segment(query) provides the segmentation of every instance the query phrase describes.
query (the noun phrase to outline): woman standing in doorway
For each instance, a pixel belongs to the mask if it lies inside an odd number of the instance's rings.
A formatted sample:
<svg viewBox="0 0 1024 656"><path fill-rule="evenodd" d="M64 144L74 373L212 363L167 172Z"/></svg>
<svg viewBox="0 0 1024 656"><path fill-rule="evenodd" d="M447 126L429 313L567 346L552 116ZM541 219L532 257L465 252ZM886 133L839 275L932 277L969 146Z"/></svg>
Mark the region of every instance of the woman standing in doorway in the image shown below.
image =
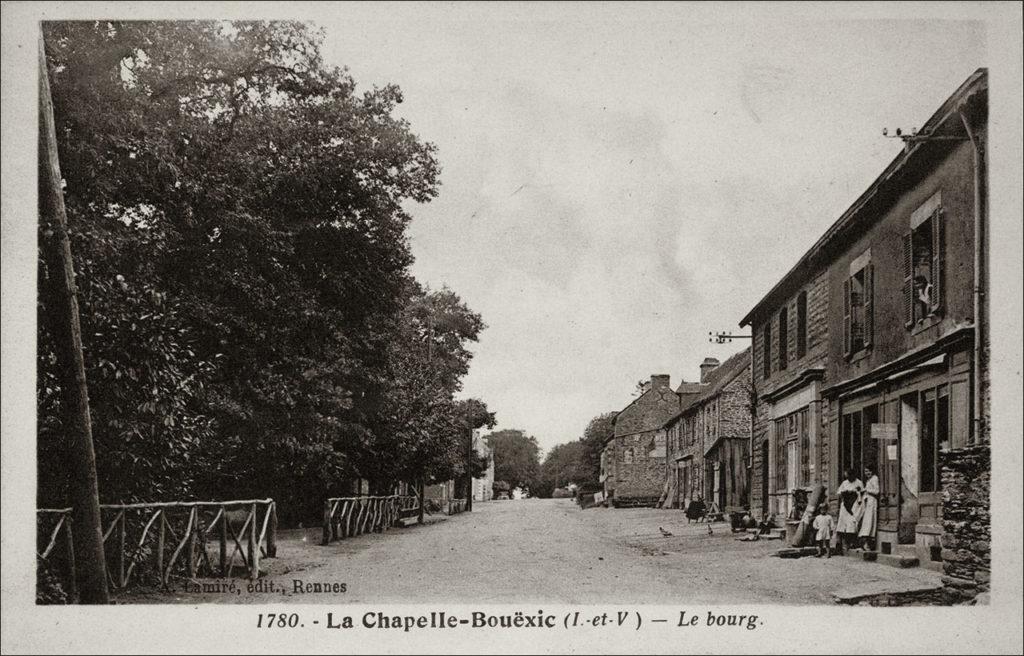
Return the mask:
<svg viewBox="0 0 1024 656"><path fill-rule="evenodd" d="M880 491L879 479L871 467L865 466L864 473L866 480L862 500L862 516L859 533L864 550L870 550L874 548L877 527L878 505L878 499Z"/></svg>
<svg viewBox="0 0 1024 656"><path fill-rule="evenodd" d="M862 509L861 496L864 487L862 483L855 475L852 469L845 469L845 477L837 490L840 503L838 521L835 529L841 539L844 550L855 545Z"/></svg>

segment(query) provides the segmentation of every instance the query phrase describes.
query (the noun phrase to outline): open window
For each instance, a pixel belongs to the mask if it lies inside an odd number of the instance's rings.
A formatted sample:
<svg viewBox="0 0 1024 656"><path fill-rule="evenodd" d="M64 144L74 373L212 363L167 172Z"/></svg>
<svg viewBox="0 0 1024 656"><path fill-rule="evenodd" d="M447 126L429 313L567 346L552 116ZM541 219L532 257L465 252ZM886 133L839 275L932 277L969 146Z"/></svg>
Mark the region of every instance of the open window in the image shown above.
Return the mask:
<svg viewBox="0 0 1024 656"><path fill-rule="evenodd" d="M942 306L943 268L945 240L943 214L940 197L937 193L911 215L911 230L903 236L904 298L905 325L909 328L939 312Z"/></svg>
<svg viewBox="0 0 1024 656"><path fill-rule="evenodd" d="M873 333L873 277L873 266L870 262L870 249L850 263L850 275L844 282L844 302L844 354L849 357L862 351L871 345Z"/></svg>

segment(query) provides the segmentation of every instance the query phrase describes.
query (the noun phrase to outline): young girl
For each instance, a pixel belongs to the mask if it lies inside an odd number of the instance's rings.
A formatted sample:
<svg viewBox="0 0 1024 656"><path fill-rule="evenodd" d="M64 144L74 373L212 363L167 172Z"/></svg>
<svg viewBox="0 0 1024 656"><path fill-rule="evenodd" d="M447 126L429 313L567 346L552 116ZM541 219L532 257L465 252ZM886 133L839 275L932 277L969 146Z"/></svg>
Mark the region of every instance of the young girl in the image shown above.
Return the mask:
<svg viewBox="0 0 1024 656"><path fill-rule="evenodd" d="M822 503L818 509L818 514L815 518L812 525L816 532L815 537L818 547L817 558L827 554L827 558L831 558L831 547L830 543L835 526L833 518L828 512L828 508L827 503Z"/></svg>

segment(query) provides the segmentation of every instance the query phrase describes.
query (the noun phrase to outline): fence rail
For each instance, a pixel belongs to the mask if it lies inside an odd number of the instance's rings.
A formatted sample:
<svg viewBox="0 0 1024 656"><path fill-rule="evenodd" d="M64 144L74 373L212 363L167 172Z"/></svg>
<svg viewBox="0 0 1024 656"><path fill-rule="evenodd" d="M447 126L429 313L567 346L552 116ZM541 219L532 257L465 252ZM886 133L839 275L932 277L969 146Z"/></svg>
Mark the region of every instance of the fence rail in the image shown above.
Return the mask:
<svg viewBox="0 0 1024 656"><path fill-rule="evenodd" d="M324 503L323 533L322 544L326 545L333 541L371 532L382 532L398 524L401 519L417 516L420 512L422 501L417 495L388 495L386 496L360 496L329 498Z"/></svg>
<svg viewBox="0 0 1024 656"><path fill-rule="evenodd" d="M134 580L145 577L166 588L174 573L193 578L208 576L231 577L236 569L241 569L252 579L258 578L261 557L276 557L277 506L272 499L111 504L100 505L108 578L113 589L124 589ZM62 534L64 538L60 557L65 563L61 577L74 597L74 557L71 509L39 509L37 513L41 544L43 534L48 536L42 551L37 552L38 561L48 566ZM211 543L217 546L216 556L211 556L208 549Z"/></svg>

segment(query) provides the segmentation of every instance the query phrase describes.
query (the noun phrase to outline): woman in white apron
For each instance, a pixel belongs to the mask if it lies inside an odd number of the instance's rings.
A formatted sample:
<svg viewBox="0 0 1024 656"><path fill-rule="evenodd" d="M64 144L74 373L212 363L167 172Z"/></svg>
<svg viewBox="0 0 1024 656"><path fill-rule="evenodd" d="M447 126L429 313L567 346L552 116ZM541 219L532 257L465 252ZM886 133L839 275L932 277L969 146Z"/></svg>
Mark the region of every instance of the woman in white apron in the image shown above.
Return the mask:
<svg viewBox="0 0 1024 656"><path fill-rule="evenodd" d="M878 502L880 490L879 480L871 467L864 467L866 481L862 497L862 515L859 532L862 543L865 550L873 549L877 530Z"/></svg>
<svg viewBox="0 0 1024 656"><path fill-rule="evenodd" d="M837 489L837 494L839 498L839 513L836 530L844 548L848 548L855 545L862 513L862 506L861 497L864 486L851 469L845 469L845 478Z"/></svg>

